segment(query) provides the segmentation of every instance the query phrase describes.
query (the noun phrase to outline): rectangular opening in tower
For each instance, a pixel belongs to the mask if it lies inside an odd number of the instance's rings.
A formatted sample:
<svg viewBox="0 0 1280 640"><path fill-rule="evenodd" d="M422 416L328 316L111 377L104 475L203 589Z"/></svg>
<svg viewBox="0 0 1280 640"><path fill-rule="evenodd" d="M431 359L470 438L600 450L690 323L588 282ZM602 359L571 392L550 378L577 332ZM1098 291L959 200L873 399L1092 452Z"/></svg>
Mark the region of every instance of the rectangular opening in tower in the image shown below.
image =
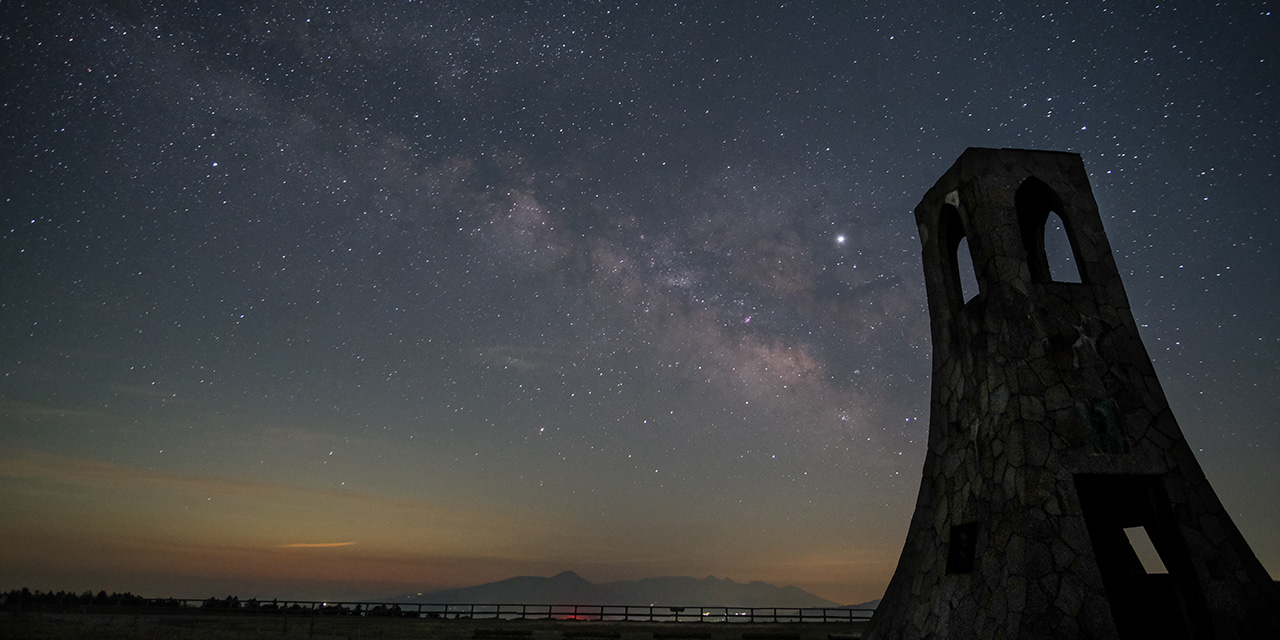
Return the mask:
<svg viewBox="0 0 1280 640"><path fill-rule="evenodd" d="M1197 638L1206 614L1204 600L1160 475L1081 474L1075 476L1075 486L1096 560L1119 636L1123 640L1143 638Z"/></svg>
<svg viewBox="0 0 1280 640"><path fill-rule="evenodd" d="M1132 548L1147 574L1167 574L1168 570L1155 547L1145 527L1128 527L1123 529Z"/></svg>
<svg viewBox="0 0 1280 640"><path fill-rule="evenodd" d="M947 549L946 574L967 574L973 571L976 551L977 523L966 523L951 527Z"/></svg>

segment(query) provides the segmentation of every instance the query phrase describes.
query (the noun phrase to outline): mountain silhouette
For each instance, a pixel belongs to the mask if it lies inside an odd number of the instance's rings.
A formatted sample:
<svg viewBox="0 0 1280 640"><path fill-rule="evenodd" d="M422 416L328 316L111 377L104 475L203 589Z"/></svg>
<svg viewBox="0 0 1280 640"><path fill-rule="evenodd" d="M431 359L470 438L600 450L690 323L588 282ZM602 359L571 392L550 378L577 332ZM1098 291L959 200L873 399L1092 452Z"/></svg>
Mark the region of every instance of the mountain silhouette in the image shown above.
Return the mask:
<svg viewBox="0 0 1280 640"><path fill-rule="evenodd" d="M545 604L686 606L835 608L841 605L792 586L780 587L759 581L739 583L727 578L663 577L595 584L570 571L565 571L551 577L522 576L476 586L401 596L396 601L438 604Z"/></svg>

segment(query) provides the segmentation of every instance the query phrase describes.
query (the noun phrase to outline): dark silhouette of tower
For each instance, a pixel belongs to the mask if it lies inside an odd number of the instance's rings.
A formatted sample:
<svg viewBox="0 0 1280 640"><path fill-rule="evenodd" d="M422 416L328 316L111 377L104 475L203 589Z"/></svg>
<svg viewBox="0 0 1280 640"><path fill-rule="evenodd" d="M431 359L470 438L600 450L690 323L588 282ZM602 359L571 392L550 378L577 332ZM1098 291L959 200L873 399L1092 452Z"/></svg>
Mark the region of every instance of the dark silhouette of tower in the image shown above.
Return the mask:
<svg viewBox="0 0 1280 640"><path fill-rule="evenodd" d="M869 631L870 638L1280 638L1280 594L1215 495L1175 421L1135 325L1081 158L1071 153L971 148L936 182L915 210L922 246L933 346L930 430L920 492L900 561ZM1053 274L1046 252L1046 224L1054 215L1061 220L1075 272ZM975 272L978 291L966 300L960 271ZM956 259L963 242L973 262ZM1145 539L1159 560L1141 555Z"/></svg>

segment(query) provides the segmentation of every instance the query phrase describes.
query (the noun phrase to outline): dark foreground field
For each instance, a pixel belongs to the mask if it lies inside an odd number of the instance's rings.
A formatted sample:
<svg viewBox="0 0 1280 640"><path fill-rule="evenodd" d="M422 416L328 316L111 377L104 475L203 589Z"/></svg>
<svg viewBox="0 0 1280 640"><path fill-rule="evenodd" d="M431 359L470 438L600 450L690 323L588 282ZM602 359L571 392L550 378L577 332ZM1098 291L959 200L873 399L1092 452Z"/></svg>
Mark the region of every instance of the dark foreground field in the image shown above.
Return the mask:
<svg viewBox="0 0 1280 640"><path fill-rule="evenodd" d="M861 637L865 622L839 623L607 622L528 620L523 621L339 618L262 615L224 615L49 613L1 613L0 618L0 640L65 640L87 638L110 640L163 639L266 640L284 638L306 638L318 640L396 639L469 640L475 639L512 640L841 640Z"/></svg>

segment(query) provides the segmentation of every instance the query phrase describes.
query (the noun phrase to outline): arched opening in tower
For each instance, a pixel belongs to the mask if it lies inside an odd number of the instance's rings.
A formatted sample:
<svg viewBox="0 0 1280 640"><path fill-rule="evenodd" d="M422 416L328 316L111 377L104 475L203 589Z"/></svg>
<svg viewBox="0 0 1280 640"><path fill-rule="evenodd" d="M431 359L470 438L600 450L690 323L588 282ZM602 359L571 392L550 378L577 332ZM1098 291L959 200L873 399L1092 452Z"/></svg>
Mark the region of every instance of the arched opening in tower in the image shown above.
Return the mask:
<svg viewBox="0 0 1280 640"><path fill-rule="evenodd" d="M940 240L945 266L947 297L956 303L955 308L961 307L981 292L976 274L977 266L971 255L963 225L958 209L950 204L944 204L939 219Z"/></svg>
<svg viewBox="0 0 1280 640"><path fill-rule="evenodd" d="M961 301L967 303L979 294L978 282L972 265L974 264L969 249L967 239L962 237L957 247L955 256L960 284Z"/></svg>
<svg viewBox="0 0 1280 640"><path fill-rule="evenodd" d="M1054 211L1050 211L1044 226L1044 246L1050 281L1081 283L1080 272L1074 258L1073 252L1064 223L1058 213Z"/></svg>
<svg viewBox="0 0 1280 640"><path fill-rule="evenodd" d="M1026 253L1032 280L1038 282L1086 282L1079 260L1079 255L1069 217L1065 214L1062 202L1058 195L1042 181L1033 176L1025 180L1015 193L1015 205L1022 242Z"/></svg>

